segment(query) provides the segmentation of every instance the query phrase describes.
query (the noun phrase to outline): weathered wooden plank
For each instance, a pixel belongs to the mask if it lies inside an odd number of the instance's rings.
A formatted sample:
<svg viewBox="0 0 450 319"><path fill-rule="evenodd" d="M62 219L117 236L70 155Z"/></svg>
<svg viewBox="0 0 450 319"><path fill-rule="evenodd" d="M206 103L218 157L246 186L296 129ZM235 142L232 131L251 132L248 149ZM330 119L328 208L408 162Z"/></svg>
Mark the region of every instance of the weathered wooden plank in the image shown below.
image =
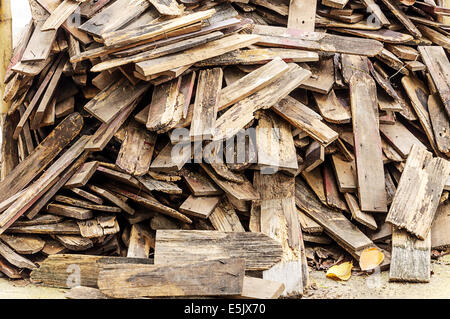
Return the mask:
<svg viewBox="0 0 450 319"><path fill-rule="evenodd" d="M259 121L256 130L256 140L258 165L259 169L267 172L281 170L294 174L298 168L296 149L295 147L290 124L273 113L259 113L258 116Z"/></svg>
<svg viewBox="0 0 450 319"><path fill-rule="evenodd" d="M356 167L354 161L345 161L341 156L333 154L332 159L334 171L336 175L336 179L339 190L341 193L354 192L357 190L357 186Z"/></svg>
<svg viewBox="0 0 450 319"><path fill-rule="evenodd" d="M124 265L103 265L99 273L98 284L101 292L109 296L118 298L151 297L200 296L216 296L239 295L242 293L242 289L245 269L245 260L233 258L231 259L223 259L199 262L192 264L178 265L180 264L164 265ZM210 271L214 269L213 273Z"/></svg>
<svg viewBox="0 0 450 319"><path fill-rule="evenodd" d="M300 224L295 206L294 191L295 193L295 181L294 177L287 176L279 172L274 174L262 174L255 171L254 180L255 187L260 193L260 222L261 232L267 235L281 244L283 252L282 260L270 269L263 272L263 279L270 280L283 283L285 285L284 296L295 294L303 294L304 289L308 284L308 272Z"/></svg>
<svg viewBox="0 0 450 319"><path fill-rule="evenodd" d="M394 227L392 238L392 252L389 279L390 281L413 282L429 282L431 274L431 236L429 233L424 240L417 239L416 237L403 230L399 230Z"/></svg>
<svg viewBox="0 0 450 319"><path fill-rule="evenodd" d="M50 255L40 264L40 268L35 270L31 274L31 279L35 282L40 282L46 286L61 288L71 288L79 285L88 287L97 288L97 281L101 263L113 265L114 264L150 264L152 259L115 257L107 257L88 255L72 254L61 254L59 255ZM78 272L79 276L75 276Z"/></svg>
<svg viewBox="0 0 450 319"><path fill-rule="evenodd" d="M445 111L444 107L441 101L436 94L428 96L428 110L437 147L440 151L448 156L450 155L450 122L449 117Z"/></svg>
<svg viewBox="0 0 450 319"><path fill-rule="evenodd" d="M377 114L378 104L377 106L376 88L374 80L369 76L361 72L354 74L350 80L350 89L353 127L354 135L355 157L358 185L358 194L360 205L362 211L383 212L387 212L387 207L381 141Z"/></svg>
<svg viewBox="0 0 450 319"><path fill-rule="evenodd" d="M251 277L245 276L243 284L242 292L240 296L235 298L250 299L275 299L279 298L282 294L285 288L283 283Z"/></svg>
<svg viewBox="0 0 450 319"><path fill-rule="evenodd" d="M196 197L191 195L187 198L179 208L180 211L185 214L200 218L207 219L214 210L219 203L222 198L217 196L201 197Z"/></svg>
<svg viewBox="0 0 450 319"><path fill-rule="evenodd" d="M449 62L445 53L442 47L432 46L419 46L418 49L421 54L423 61L426 65L431 76L438 91L447 113L450 117L450 69Z"/></svg>
<svg viewBox="0 0 450 319"><path fill-rule="evenodd" d="M41 27L41 31L58 30L61 25L67 20L72 13L76 11L80 4L80 2L75 0L64 0L50 15L50 16Z"/></svg>
<svg viewBox="0 0 450 319"><path fill-rule="evenodd" d="M36 269L37 265L33 263L33 262L22 256L18 254L2 241L0 239L0 255L13 265L19 268Z"/></svg>
<svg viewBox="0 0 450 319"><path fill-rule="evenodd" d="M405 76L400 80L407 94L411 101L411 104L413 108L426 135L431 146L436 153L439 154L434 135L430 118L428 111L428 101L429 91L427 86L421 80L412 75L409 76Z"/></svg>
<svg viewBox="0 0 450 319"><path fill-rule="evenodd" d="M45 241L38 236L22 235L10 235L4 234L0 236L0 239L8 245L15 251L20 254L35 254L41 251L45 245Z"/></svg>
<svg viewBox="0 0 450 319"><path fill-rule="evenodd" d="M162 192L168 194L182 194L183 190L174 183L169 181L162 181L154 179L147 175L146 176L138 177L137 178L140 184L146 189L151 192L153 191L157 191Z"/></svg>
<svg viewBox="0 0 450 319"><path fill-rule="evenodd" d="M115 31L129 22L141 14L151 6L150 2L145 0L118 0L113 3L95 15L90 19L81 25L79 29L89 33L98 37L108 32Z"/></svg>
<svg viewBox="0 0 450 319"><path fill-rule="evenodd" d="M397 4L396 1L390 0L382 0L383 2L388 8L395 16L400 22L413 36L417 38L421 38L422 36L421 32L417 29L413 22L411 21Z"/></svg>
<svg viewBox="0 0 450 319"><path fill-rule="evenodd" d="M316 195L322 204L327 205L324 187L324 182L322 173L322 169L319 167L314 169L307 173L304 169L301 173L301 174L307 183Z"/></svg>
<svg viewBox="0 0 450 319"><path fill-rule="evenodd" d="M333 89L327 94L322 94L314 93L313 95L317 105L320 113L325 120L331 123L341 124L346 123L350 123L351 118L351 114L349 110L345 108L336 96L336 95Z"/></svg>
<svg viewBox="0 0 450 319"><path fill-rule="evenodd" d="M325 147L332 143L332 142L338 138L338 134L321 121L322 117L302 103L289 96L282 100L276 105L271 108L279 115L294 126L303 130L304 131L315 140Z"/></svg>
<svg viewBox="0 0 450 319"><path fill-rule="evenodd" d="M341 246L351 254L355 254L355 252L371 246L372 244L371 240L339 212L328 207L319 202L316 196L301 179L297 178L296 181L296 205L311 218L324 228L325 232L337 242Z"/></svg>
<svg viewBox="0 0 450 319"><path fill-rule="evenodd" d="M400 179L396 193L387 216L386 221L413 234L422 240L426 239L429 232L437 209L444 185L450 173L450 164L447 160L440 158L432 158L432 154L423 149L413 145Z"/></svg>
<svg viewBox="0 0 450 319"><path fill-rule="evenodd" d="M93 247L93 242L89 238L85 238L77 235L55 235L55 237L63 246L72 251L84 251L88 249Z"/></svg>
<svg viewBox="0 0 450 319"><path fill-rule="evenodd" d="M186 171L183 175L185 181L187 186L194 196L209 196L220 195L223 193L221 189L216 186L208 177L203 174L199 172L190 171Z"/></svg>
<svg viewBox="0 0 450 319"><path fill-rule="evenodd" d="M182 5L178 4L176 0L149 0L151 4L153 4L158 11L161 15L174 16L179 16L183 14L184 8Z"/></svg>
<svg viewBox="0 0 450 319"><path fill-rule="evenodd" d="M417 145L421 148L426 149L425 145L414 135L402 124L398 120L394 125L380 124L380 132L386 140L402 157L406 159L413 145Z"/></svg>
<svg viewBox="0 0 450 319"><path fill-rule="evenodd" d="M197 84L197 88L192 121L190 131L190 137L192 141L200 140L211 139L214 131L222 88L223 72L221 68L216 68L212 69L207 69L199 71L199 76Z"/></svg>
<svg viewBox="0 0 450 319"><path fill-rule="evenodd" d="M36 26L25 50L22 57L21 62L28 62L41 61L45 60L49 57L52 46L56 38L56 30L43 31L41 30L43 23L42 21L37 22Z"/></svg>
<svg viewBox="0 0 450 319"><path fill-rule="evenodd" d="M313 170L323 163L325 159L325 148L316 141L312 141L308 146L305 152L305 157L303 165L304 166L304 170L305 172L309 172Z"/></svg>
<svg viewBox="0 0 450 319"><path fill-rule="evenodd" d="M103 199L82 189L78 188L71 188L70 190L79 196L84 198L90 201L99 205L102 205L104 201L103 200Z"/></svg>
<svg viewBox="0 0 450 319"><path fill-rule="evenodd" d="M46 206L46 211L49 213L60 216L69 217L74 219L83 220L89 219L93 217L93 213L92 210L76 207L58 204L52 203Z"/></svg>
<svg viewBox="0 0 450 319"><path fill-rule="evenodd" d="M445 202L440 205L437 210L435 216L430 233L431 233L431 249L441 249L446 248L450 246L450 239L448 235L450 228L450 202Z"/></svg>
<svg viewBox="0 0 450 319"><path fill-rule="evenodd" d="M324 94L328 94L332 88L334 84L335 80L334 67L333 56L328 57L322 56L318 62L314 62L307 65L307 69L309 69L312 73L311 77L301 84L301 88L312 91L318 93Z"/></svg>
<svg viewBox="0 0 450 319"><path fill-rule="evenodd" d="M287 27L302 30L308 32L313 32L315 28L315 18L316 12L317 0L302 1L300 0L290 0L289 11Z"/></svg>
<svg viewBox="0 0 450 319"><path fill-rule="evenodd" d="M19 234L30 234L53 235L59 234L76 235L80 235L80 229L75 221L64 221L60 223L50 224L44 224L25 226L13 226L7 229L8 233Z"/></svg>
<svg viewBox="0 0 450 319"><path fill-rule="evenodd" d="M148 131L141 125L134 121L130 121L127 127L125 138L123 142L116 161L116 165L131 175L141 176L147 174L152 158L156 139L156 135Z"/></svg>
<svg viewBox="0 0 450 319"><path fill-rule="evenodd" d="M87 188L97 194L101 196L110 201L122 209L129 214L132 215L135 213L135 210L117 196L109 191L95 185L88 185Z"/></svg>
<svg viewBox="0 0 450 319"><path fill-rule="evenodd" d="M222 38L194 48L185 51L181 53L177 53L142 62L137 63L136 66L137 71L146 76L163 72L168 70L197 62L205 59L210 58L253 44L258 41L260 37L256 35L249 35L237 34Z"/></svg>
<svg viewBox="0 0 450 319"><path fill-rule="evenodd" d="M344 197L352 215L352 218L359 223L369 228L369 229L376 230L377 228L377 224L373 216L369 213L364 212L360 210L358 202L354 195L350 193L344 193Z"/></svg>
<svg viewBox="0 0 450 319"><path fill-rule="evenodd" d="M285 97L311 75L311 73L295 64L289 64L289 70L278 79L269 85L259 91L240 101L226 111L222 116L217 119L214 135L214 140L228 139L237 133L254 118L254 112L260 109L266 109L276 105L279 101Z"/></svg>
<svg viewBox="0 0 450 319"><path fill-rule="evenodd" d="M263 64L277 58L280 58L287 63L292 62L314 62L319 60L319 56L317 52L290 49L276 48L251 48L253 49L238 50L232 51L219 56L208 59L195 63L195 66L207 66L230 65L254 65Z"/></svg>
<svg viewBox="0 0 450 319"><path fill-rule="evenodd" d="M250 183L245 177L241 183L229 181L224 179L220 177L210 168L205 164L199 164L202 168L213 181L226 193L234 199L238 201L248 201L255 200L259 199L259 195L257 191L253 187L251 183Z"/></svg>
<svg viewBox="0 0 450 319"><path fill-rule="evenodd" d="M92 161L84 164L67 182L64 186L69 188L85 186L89 180L93 175L97 169L99 165L100 164L96 161Z"/></svg>
<svg viewBox="0 0 450 319"><path fill-rule="evenodd" d="M128 258L132 257L137 258L149 258L151 236L147 233L147 231L142 226L138 224L134 224L131 228L130 237L127 253Z"/></svg>
<svg viewBox="0 0 450 319"><path fill-rule="evenodd" d="M252 31L253 34L261 35L261 37L256 44L265 46L301 49L305 50L352 54L358 55L373 56L377 55L382 49L382 44L376 40L368 39L358 39L351 37L340 36L319 32L305 33L301 30L289 28L260 25L255 25Z"/></svg>
<svg viewBox="0 0 450 319"><path fill-rule="evenodd" d="M281 260L282 251L281 246L278 242L261 233L241 232L227 232L194 230L158 230L156 234L155 251L155 265L160 266L174 264L182 264L226 258L243 258L247 261L245 266L246 270L261 270L270 268L276 263Z"/></svg>
<svg viewBox="0 0 450 319"><path fill-rule="evenodd" d="M124 78L115 83L114 83L98 94L85 105L83 108L103 123L110 123L117 115L134 101L143 95L149 87L149 83L142 82L135 86Z"/></svg>
<svg viewBox="0 0 450 319"><path fill-rule="evenodd" d="M218 205L210 215L209 219L214 228L219 231L226 232L245 232L245 230L241 223L239 218L230 202L225 198L223 198Z"/></svg>
<svg viewBox="0 0 450 319"><path fill-rule="evenodd" d="M339 190L337 185L335 176L331 167L331 165L323 165L322 167L324 183L325 192L328 206L333 207L340 210L348 211L346 203Z"/></svg>
<svg viewBox="0 0 450 319"><path fill-rule="evenodd" d="M117 213L121 212L121 209L117 207L101 205L96 205L86 201L72 198L62 195L56 195L54 198L55 201L76 207L79 207L91 210L109 212Z"/></svg>

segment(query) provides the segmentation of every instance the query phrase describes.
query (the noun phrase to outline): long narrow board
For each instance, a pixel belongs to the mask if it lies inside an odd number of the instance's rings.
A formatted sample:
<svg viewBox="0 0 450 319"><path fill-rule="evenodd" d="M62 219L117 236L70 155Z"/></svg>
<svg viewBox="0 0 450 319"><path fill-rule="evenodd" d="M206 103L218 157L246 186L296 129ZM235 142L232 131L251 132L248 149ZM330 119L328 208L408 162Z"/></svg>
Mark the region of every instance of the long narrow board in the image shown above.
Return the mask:
<svg viewBox="0 0 450 319"><path fill-rule="evenodd" d="M375 81L365 73L359 72L354 74L350 80L350 91L354 136L355 154L358 184L358 194L361 211L382 212L387 212L387 200L385 187L384 170L382 155L381 138L379 132L379 127L377 113L378 107L377 102Z"/></svg>
<svg viewBox="0 0 450 319"><path fill-rule="evenodd" d="M224 259L207 261L189 264L155 265L102 265L98 279L98 285L101 292L109 296L117 298L154 297L199 296L217 296L240 295L242 291L245 269L245 260L233 258L231 259Z"/></svg>
<svg viewBox="0 0 450 319"><path fill-rule="evenodd" d="M307 215L324 228L325 232L337 242L341 246L351 254L355 255L356 251L360 251L372 245L372 241L354 225L340 212L323 205L312 191L301 179L297 178L296 181L296 205Z"/></svg>
<svg viewBox="0 0 450 319"><path fill-rule="evenodd" d="M25 50L22 57L21 62L29 62L44 61L49 57L52 46L56 38L56 30L43 31L41 30L43 23L42 21L37 23L33 33Z"/></svg>
<svg viewBox="0 0 450 319"><path fill-rule="evenodd" d="M246 261L246 270L261 270L268 269L281 260L282 252L281 245L276 241L265 235L260 233L240 232L226 232L212 231L190 230L158 230L156 234L155 251L155 265L183 264L225 258L244 258Z"/></svg>

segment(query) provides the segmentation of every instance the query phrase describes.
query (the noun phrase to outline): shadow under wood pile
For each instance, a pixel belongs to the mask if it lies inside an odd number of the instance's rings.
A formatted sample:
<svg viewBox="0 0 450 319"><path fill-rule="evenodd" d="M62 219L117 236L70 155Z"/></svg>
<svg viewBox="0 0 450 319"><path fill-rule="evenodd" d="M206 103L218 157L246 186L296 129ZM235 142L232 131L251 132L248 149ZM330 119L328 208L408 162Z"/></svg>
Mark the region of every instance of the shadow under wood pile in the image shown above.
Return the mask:
<svg viewBox="0 0 450 319"><path fill-rule="evenodd" d="M391 281L429 282L431 249L444 249L450 245L449 177L450 133L450 67L447 55L450 48L448 16L450 10L427 1L367 0L280 1L262 0L235 1L133 0L31 0L33 17L17 44L6 73L3 99L11 104L4 120L0 193L0 272L11 278L28 277L49 286L71 288L69 298L124 298L197 296L255 298L301 296L309 288L308 265L322 270L355 258L356 270L389 269ZM384 258L371 267L358 263L368 247L383 253Z"/></svg>

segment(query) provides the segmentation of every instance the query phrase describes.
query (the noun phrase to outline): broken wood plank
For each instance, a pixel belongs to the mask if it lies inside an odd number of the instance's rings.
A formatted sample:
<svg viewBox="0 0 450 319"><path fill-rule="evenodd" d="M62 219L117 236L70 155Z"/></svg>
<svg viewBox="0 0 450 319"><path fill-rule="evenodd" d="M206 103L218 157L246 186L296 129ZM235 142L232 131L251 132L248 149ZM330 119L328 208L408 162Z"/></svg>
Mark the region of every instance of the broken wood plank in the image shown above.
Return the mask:
<svg viewBox="0 0 450 319"><path fill-rule="evenodd" d="M394 227L392 238L392 252L389 279L390 281L413 282L429 282L431 274L431 260L430 256L431 252L431 236L429 233L424 240L418 239L404 230L399 230Z"/></svg>
<svg viewBox="0 0 450 319"><path fill-rule="evenodd" d="M214 228L219 231L226 232L246 232L242 225L240 220L229 200L224 198L209 216L209 219Z"/></svg>
<svg viewBox="0 0 450 319"><path fill-rule="evenodd" d="M128 258L132 257L137 258L149 258L151 236L148 235L146 230L142 226L138 224L134 224L131 228L130 239L127 252L127 256Z"/></svg>
<svg viewBox="0 0 450 319"><path fill-rule="evenodd" d="M21 62L33 62L46 60L49 57L52 46L56 38L56 30L42 31L43 21L37 23L32 35L24 52L22 57Z"/></svg>
<svg viewBox="0 0 450 319"><path fill-rule="evenodd" d="M114 194L102 188L95 185L87 185L87 188L97 194L101 196L110 201L122 209L129 214L132 215L135 213L135 210L122 200Z"/></svg>
<svg viewBox="0 0 450 319"><path fill-rule="evenodd" d="M425 240L429 232L437 209L444 185L450 173L450 165L447 160L440 158L432 158L432 154L423 149L413 145L400 179L395 196L392 203L388 214L386 220L397 227L406 230L420 239Z"/></svg>
<svg viewBox="0 0 450 319"><path fill-rule="evenodd" d="M48 205L47 204L46 211L49 213L60 216L68 217L80 220L84 220L92 218L93 214L92 210L85 209L77 207L75 207L64 205L52 203Z"/></svg>

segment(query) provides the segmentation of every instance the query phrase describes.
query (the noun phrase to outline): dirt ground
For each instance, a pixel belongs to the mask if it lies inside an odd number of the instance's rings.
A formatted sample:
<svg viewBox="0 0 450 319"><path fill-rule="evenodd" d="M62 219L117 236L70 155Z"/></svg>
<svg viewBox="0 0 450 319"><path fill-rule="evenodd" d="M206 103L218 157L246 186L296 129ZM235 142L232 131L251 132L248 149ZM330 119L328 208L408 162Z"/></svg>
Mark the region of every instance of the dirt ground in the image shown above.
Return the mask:
<svg viewBox="0 0 450 319"><path fill-rule="evenodd" d="M433 274L431 278L431 282L426 284L398 283L392 283L388 282L388 271L384 271L380 275L362 276L353 276L347 281L336 281L326 278L324 271L311 271L310 278L313 285L316 289L311 289L308 294L303 298L308 299L386 299L393 298L398 299L413 298L426 299L424 298L443 299L450 299L450 255L441 257L438 261L432 261L432 266ZM33 285L24 280L18 281L10 281L4 278L0 278L0 299L57 299L64 298L65 289L56 289Z"/></svg>

